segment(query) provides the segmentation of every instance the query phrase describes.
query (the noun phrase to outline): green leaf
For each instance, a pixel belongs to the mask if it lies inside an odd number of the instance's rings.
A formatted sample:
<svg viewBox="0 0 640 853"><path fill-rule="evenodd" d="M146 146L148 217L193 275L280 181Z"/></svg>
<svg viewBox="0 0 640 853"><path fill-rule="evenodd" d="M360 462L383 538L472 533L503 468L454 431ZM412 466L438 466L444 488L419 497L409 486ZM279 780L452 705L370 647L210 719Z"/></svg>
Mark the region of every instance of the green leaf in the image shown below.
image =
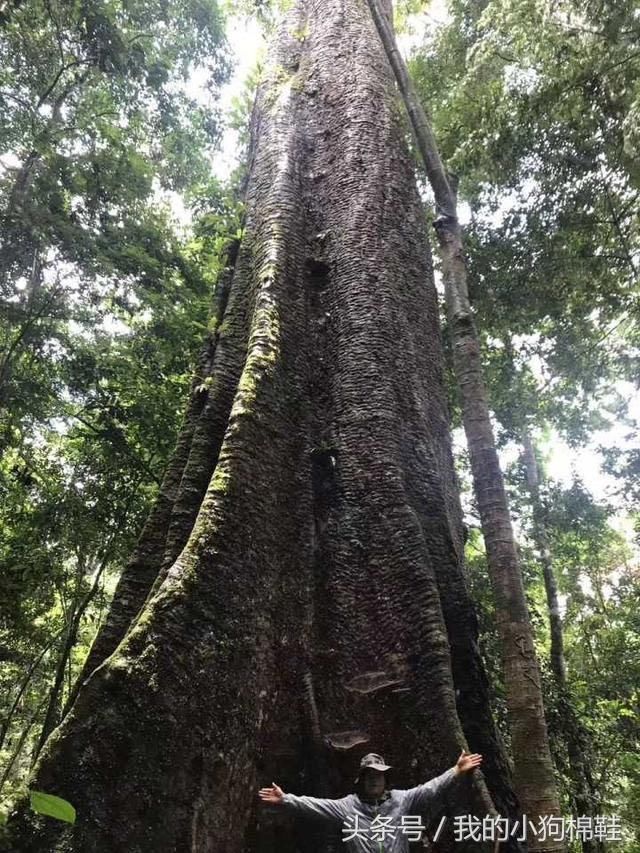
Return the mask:
<svg viewBox="0 0 640 853"><path fill-rule="evenodd" d="M63 821L74 824L76 817L76 809L67 801L54 795L32 790L30 793L30 803L32 811Z"/></svg>

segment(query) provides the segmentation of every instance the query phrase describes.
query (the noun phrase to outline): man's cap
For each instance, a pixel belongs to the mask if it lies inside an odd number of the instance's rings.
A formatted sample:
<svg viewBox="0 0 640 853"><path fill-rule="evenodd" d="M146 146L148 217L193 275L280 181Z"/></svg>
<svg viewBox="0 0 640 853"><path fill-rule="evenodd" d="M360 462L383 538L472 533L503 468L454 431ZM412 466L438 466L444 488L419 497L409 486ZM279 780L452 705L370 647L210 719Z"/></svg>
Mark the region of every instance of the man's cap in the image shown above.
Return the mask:
<svg viewBox="0 0 640 853"><path fill-rule="evenodd" d="M355 781L356 783L359 781L363 771L370 768L378 771L385 772L391 769L391 766L386 764L383 757L374 753L369 753L362 758L360 762L359 771Z"/></svg>

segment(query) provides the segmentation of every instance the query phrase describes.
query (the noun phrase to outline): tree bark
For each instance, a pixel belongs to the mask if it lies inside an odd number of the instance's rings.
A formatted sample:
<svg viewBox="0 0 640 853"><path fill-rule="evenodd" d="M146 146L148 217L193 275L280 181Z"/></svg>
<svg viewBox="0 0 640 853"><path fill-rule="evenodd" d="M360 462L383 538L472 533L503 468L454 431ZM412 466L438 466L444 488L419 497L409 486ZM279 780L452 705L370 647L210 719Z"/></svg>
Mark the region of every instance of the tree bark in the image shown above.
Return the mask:
<svg viewBox="0 0 640 853"><path fill-rule="evenodd" d="M441 253L448 327L452 339L453 361L461 398L464 426L469 449L474 486L485 540L502 649L516 788L524 814L536 825L541 815L559 815L560 811L545 719L540 676L508 504L494 438L482 368L480 349L468 295L462 232L457 216L456 185L444 168L430 124L413 87L404 62L397 48L391 25L378 0L367 0L403 98L439 213L435 226ZM563 851L565 843L531 838L530 849L544 851Z"/></svg>
<svg viewBox="0 0 640 853"><path fill-rule="evenodd" d="M79 817L73 827L35 818L22 807L10 822L11 849L25 851L283 853L329 849L305 829L297 840L287 821L257 807L256 787L276 779L287 790L341 795L351 790L360 755L373 749L383 751L396 769L396 787L407 787L451 767L463 747L481 744L496 802L513 803L505 761L495 734L462 561L462 527L452 462L443 380L437 303L422 210L400 123L392 75L363 0L299 0L283 22L254 111L252 160L246 199L246 226L211 367L209 396L172 476L171 509L155 529L158 540L139 591L140 612L120 619L64 721L45 744L33 784L74 803ZM482 774L450 794L449 815L495 813ZM437 850L453 850L450 826Z"/></svg>

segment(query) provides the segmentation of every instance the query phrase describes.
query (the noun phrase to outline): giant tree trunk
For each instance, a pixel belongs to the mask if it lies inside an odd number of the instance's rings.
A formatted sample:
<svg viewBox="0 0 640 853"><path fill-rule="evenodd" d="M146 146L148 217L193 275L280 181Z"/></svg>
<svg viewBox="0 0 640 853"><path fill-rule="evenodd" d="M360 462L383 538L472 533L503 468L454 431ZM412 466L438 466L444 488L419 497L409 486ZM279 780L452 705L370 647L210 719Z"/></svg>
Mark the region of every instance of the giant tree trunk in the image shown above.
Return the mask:
<svg viewBox="0 0 640 853"><path fill-rule="evenodd" d="M34 818L23 809L12 821L11 851L281 853L317 849L308 833L296 841L285 818L257 809L256 788L275 779L286 789L336 797L349 791L362 752L382 751L396 768L395 786L412 785L450 767L464 745L484 754L487 784L497 807L514 818L514 797L489 710L486 680L477 647L477 628L462 565L462 524L450 449L436 299L420 200L402 133L392 75L362 0L299 0L281 30L254 110L252 156L246 199L246 228L211 364L208 401L192 405L159 509L112 611L110 626L65 721L50 737L38 765L33 787L65 797L79 810L74 828ZM449 812L484 814L493 807L481 773L451 792ZM450 834L438 849L451 850Z"/></svg>
<svg viewBox="0 0 640 853"><path fill-rule="evenodd" d="M461 400L464 427L469 450L474 488L481 520L501 642L507 705L517 792L524 812L535 826L543 815L560 815L560 810L546 725L540 676L517 551L503 479L494 438L483 374L479 342L469 301L462 232L458 219L455 181L446 173L431 126L416 94L403 60L398 51L389 19L380 0L367 0L398 84L434 196L439 215L435 224L441 254L448 328L451 338L454 367ZM542 851L563 851L566 847L564 842L531 837L530 849Z"/></svg>

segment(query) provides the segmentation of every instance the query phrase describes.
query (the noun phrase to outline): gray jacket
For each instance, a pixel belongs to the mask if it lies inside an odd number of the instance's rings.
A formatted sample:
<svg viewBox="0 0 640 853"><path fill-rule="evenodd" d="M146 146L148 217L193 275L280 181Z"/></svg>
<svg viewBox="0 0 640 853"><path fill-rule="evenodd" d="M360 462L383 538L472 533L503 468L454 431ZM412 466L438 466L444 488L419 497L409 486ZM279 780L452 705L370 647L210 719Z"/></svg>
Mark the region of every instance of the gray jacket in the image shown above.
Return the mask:
<svg viewBox="0 0 640 853"><path fill-rule="evenodd" d="M458 776L454 766L441 775L414 788L403 790L393 789L385 793L384 797L375 803L364 802L356 793L340 799L325 799L284 793L283 802L288 811L322 820L341 829L345 853L409 853L409 840L417 840L416 826L426 822L419 817L426 815L428 821L442 805L442 796Z"/></svg>

